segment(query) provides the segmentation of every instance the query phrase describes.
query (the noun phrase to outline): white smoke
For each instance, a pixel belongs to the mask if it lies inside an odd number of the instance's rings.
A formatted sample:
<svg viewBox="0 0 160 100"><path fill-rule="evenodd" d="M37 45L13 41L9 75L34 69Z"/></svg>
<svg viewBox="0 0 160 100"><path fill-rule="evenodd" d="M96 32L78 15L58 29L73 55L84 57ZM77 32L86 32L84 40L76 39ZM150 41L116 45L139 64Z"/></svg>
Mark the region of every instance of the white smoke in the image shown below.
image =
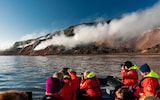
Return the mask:
<svg viewBox="0 0 160 100"><path fill-rule="evenodd" d="M19 41L24 41L30 39L36 38L46 34L47 33L48 33L46 30L45 31L37 32L38 33L35 32L28 34L25 35L20 38ZM4 51L8 49L9 49L14 46L15 41L3 41L5 42L0 42L0 51ZM20 46L25 47L24 45L26 44Z"/></svg>
<svg viewBox="0 0 160 100"><path fill-rule="evenodd" d="M121 19L115 19L110 22L110 24L104 23L100 23L94 26L81 25L76 27L75 27L74 31L75 35L72 37L66 37L65 35L55 36L50 40L43 42L36 47L35 50L38 50L43 49L50 45L63 45L71 48L81 44L82 45L88 44L94 42L95 42L104 38L109 38L114 35L114 36L123 38L124 40L127 39L129 39L128 40L138 36L139 35L143 32L147 30L155 27L160 26L160 2L159 2L151 8L146 9L146 10L134 12L129 14L124 14Z"/></svg>
<svg viewBox="0 0 160 100"><path fill-rule="evenodd" d="M81 25L77 27L74 29L74 33L77 33L72 37L66 37L63 32L62 30L61 35L57 35L55 36L51 39L43 42L37 46L34 50L38 50L43 49L50 45L62 45L68 48L72 48L76 46L77 45L86 44L91 43L97 41L101 39L105 36L108 29L108 25L106 22L105 24L99 23L99 24L95 26L91 26Z"/></svg>
<svg viewBox="0 0 160 100"><path fill-rule="evenodd" d="M14 42L12 41L13 42L9 41L4 41L6 42L1 42L0 45L0 51L3 51L9 49L13 46Z"/></svg>
<svg viewBox="0 0 160 100"><path fill-rule="evenodd" d="M115 20L111 21L110 25L109 26L109 34L115 34L119 36L124 38L125 39L129 38L129 39L134 37L147 30L148 29L150 29L155 27L160 26L160 19L159 21L160 15L160 3L158 3L158 4L149 9L143 10L145 11L140 11L129 14L124 15L121 20Z"/></svg>
<svg viewBox="0 0 160 100"><path fill-rule="evenodd" d="M75 44L71 41L73 37L69 37L71 38L65 36L63 32L63 30L60 35L57 35L52 38L54 39L47 40L38 45L34 50L38 50L43 49L50 45L63 45L69 48L71 47L71 48L75 46ZM71 45L68 45L69 44Z"/></svg>

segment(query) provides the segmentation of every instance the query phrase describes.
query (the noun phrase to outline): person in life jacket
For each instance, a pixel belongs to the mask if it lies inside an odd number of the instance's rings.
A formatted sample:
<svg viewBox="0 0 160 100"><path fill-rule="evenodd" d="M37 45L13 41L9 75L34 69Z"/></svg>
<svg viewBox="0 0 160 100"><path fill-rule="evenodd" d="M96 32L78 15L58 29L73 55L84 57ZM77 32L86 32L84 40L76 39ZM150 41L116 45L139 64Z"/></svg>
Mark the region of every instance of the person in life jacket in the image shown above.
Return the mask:
<svg viewBox="0 0 160 100"><path fill-rule="evenodd" d="M72 70L73 69L68 68L64 68L62 69L63 75L63 83L64 81L63 86L60 96L61 96L63 100L76 100L76 90L77 90L79 86L79 82L80 83L78 78L76 74L77 73Z"/></svg>
<svg viewBox="0 0 160 100"><path fill-rule="evenodd" d="M102 93L101 92L99 79L97 78L94 72L91 72L87 70L87 71L84 72L82 78L81 77L80 90L86 91L85 92L82 97L83 99L84 100L101 100Z"/></svg>
<svg viewBox="0 0 160 100"><path fill-rule="evenodd" d="M60 72L56 72L52 75L54 76L49 76L46 81L46 89L45 96L40 100L62 100L61 96L60 95L62 86L61 81L63 77L63 74Z"/></svg>
<svg viewBox="0 0 160 100"><path fill-rule="evenodd" d="M138 84L138 75L137 71L138 67L136 64L132 64L132 62L130 61L126 61L125 63L121 65L121 69L122 83L126 86L132 86L133 88L137 86Z"/></svg>
<svg viewBox="0 0 160 100"><path fill-rule="evenodd" d="M141 73L142 78L139 84L140 89L139 87L139 89L135 91L135 96L137 96L141 99L143 99L147 96L156 96L157 87L159 86L158 80L159 76L156 72L151 69L150 69L149 65L145 63L146 64L142 64L139 69L140 71L140 75Z"/></svg>

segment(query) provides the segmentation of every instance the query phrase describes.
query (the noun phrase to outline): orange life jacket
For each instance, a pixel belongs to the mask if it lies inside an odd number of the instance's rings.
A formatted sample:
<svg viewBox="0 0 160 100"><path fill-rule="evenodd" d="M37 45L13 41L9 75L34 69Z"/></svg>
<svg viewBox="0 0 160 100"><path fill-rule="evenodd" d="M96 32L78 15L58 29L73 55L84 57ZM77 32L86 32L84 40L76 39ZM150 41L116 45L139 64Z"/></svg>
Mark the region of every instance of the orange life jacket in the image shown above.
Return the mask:
<svg viewBox="0 0 160 100"><path fill-rule="evenodd" d="M85 80L81 80L80 89L85 90L86 94L90 97L101 97L102 93L101 95L100 83L98 78L94 77L93 78L89 78Z"/></svg>

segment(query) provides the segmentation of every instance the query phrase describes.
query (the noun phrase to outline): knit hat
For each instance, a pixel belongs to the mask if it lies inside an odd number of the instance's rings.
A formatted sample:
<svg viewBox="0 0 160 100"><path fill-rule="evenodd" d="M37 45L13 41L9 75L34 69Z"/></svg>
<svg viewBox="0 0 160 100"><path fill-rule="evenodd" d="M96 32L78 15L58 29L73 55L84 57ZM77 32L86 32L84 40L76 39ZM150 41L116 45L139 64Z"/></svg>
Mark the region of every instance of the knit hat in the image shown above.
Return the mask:
<svg viewBox="0 0 160 100"><path fill-rule="evenodd" d="M150 72L151 70L148 64L144 63L146 64L141 65L139 69L140 71L144 73L145 72Z"/></svg>
<svg viewBox="0 0 160 100"><path fill-rule="evenodd" d="M132 62L130 61L126 61L125 63L124 61L124 66L128 66L126 67L129 68L133 66Z"/></svg>
<svg viewBox="0 0 160 100"><path fill-rule="evenodd" d="M46 81L46 92L49 93L55 93L59 92L62 87L61 84L60 80L57 78L49 77Z"/></svg>

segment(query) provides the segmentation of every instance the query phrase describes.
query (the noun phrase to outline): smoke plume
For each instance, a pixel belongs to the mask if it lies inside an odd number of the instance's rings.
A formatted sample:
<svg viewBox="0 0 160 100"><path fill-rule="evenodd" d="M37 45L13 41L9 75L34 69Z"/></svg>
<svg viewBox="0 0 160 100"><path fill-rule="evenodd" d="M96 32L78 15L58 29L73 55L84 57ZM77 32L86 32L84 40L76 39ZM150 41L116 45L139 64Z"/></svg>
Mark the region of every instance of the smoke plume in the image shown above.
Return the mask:
<svg viewBox="0 0 160 100"><path fill-rule="evenodd" d="M8 41L4 41L6 42L1 42L0 45L0 51L3 51L9 49L13 46L14 42Z"/></svg>
<svg viewBox="0 0 160 100"><path fill-rule="evenodd" d="M138 37L140 34L149 29L160 26L160 19L159 21L160 15L160 2L157 3L157 4L152 7L142 11L139 11L131 13L125 14L119 19L113 19L109 24L107 23L100 23L94 26L81 25L76 27L75 27L74 31L75 35L72 37L67 37L62 34L59 36L54 36L53 39L43 42L36 47L35 50L43 49L49 45L63 45L69 48L71 48L81 44L82 45L84 45L101 40L101 39L105 38L109 39L112 35L112 37L115 36L118 38L122 38L122 40L129 40L133 38Z"/></svg>

